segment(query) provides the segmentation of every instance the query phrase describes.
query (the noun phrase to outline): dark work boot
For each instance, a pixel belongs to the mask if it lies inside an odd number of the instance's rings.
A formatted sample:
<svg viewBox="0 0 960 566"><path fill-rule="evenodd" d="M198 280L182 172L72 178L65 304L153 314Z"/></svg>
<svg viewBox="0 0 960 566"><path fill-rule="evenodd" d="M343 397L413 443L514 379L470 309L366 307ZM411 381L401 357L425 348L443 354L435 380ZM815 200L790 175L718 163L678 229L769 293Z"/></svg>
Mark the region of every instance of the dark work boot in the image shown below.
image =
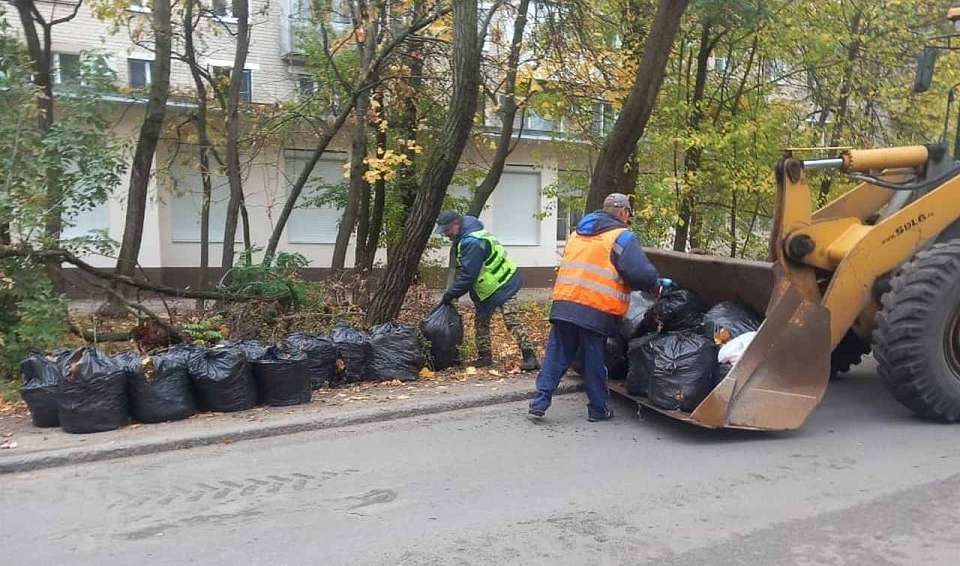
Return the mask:
<svg viewBox="0 0 960 566"><path fill-rule="evenodd" d="M523 356L520 368L524 371L531 371L539 369L540 365L535 353L531 350L527 349L522 351L522 356Z"/></svg>
<svg viewBox="0 0 960 566"><path fill-rule="evenodd" d="M492 352L487 351L485 352L480 352L475 362L475 367L479 368L483 368L492 366L493 364Z"/></svg>
<svg viewBox="0 0 960 566"><path fill-rule="evenodd" d="M612 410L608 408L603 415L599 415L595 416L592 415L588 416L588 422L598 422L610 420L614 418L614 414Z"/></svg>

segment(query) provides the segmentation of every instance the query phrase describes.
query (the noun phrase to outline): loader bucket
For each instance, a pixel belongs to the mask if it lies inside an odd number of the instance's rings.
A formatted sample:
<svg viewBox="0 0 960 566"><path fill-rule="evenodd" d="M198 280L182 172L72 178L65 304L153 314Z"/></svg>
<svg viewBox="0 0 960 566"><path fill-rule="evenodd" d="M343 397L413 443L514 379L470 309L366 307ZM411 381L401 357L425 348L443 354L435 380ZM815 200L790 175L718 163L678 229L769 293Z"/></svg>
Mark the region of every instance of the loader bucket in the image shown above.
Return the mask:
<svg viewBox="0 0 960 566"><path fill-rule="evenodd" d="M741 359L698 407L691 413L662 410L652 405L645 397L627 396L639 403L669 416L708 428L732 428L770 430L788 430L800 427L820 401L829 381L831 345L829 312L819 304L803 298L781 270L770 263L748 261L712 256L702 256L647 249L648 256L661 273L674 279L678 285L693 290L710 304L725 300L740 300L766 314L766 319ZM627 395L622 383L611 383L611 390Z"/></svg>

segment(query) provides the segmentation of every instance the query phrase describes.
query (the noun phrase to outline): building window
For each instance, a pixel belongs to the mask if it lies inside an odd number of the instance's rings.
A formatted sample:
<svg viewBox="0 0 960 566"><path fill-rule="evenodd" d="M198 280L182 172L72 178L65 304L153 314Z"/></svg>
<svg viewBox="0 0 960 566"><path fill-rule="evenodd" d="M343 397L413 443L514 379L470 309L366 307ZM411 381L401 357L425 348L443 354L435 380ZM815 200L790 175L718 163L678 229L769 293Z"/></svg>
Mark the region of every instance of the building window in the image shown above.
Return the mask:
<svg viewBox="0 0 960 566"><path fill-rule="evenodd" d="M719 72L726 72L728 68L729 63L727 58L723 57L714 57L712 66L714 71Z"/></svg>
<svg viewBox="0 0 960 566"><path fill-rule="evenodd" d="M557 232L556 237L557 241L566 241L569 235L576 227L583 215L582 209L578 206L572 206L570 201L561 197L558 199L557 210Z"/></svg>
<svg viewBox="0 0 960 566"><path fill-rule="evenodd" d="M252 102L252 71L246 68L243 72L243 76L240 91L240 100L244 102ZM231 71L231 67L214 67L213 70L214 77L223 85L229 85Z"/></svg>
<svg viewBox="0 0 960 566"><path fill-rule="evenodd" d="M233 9L232 0L211 0L210 5L210 10L215 15L224 18L233 18Z"/></svg>
<svg viewBox="0 0 960 566"><path fill-rule="evenodd" d="M492 231L504 245L538 245L540 241L540 173L532 171L505 171L502 175L499 183L491 196Z"/></svg>
<svg viewBox="0 0 960 566"><path fill-rule="evenodd" d="M186 164L171 166L169 179L171 184L172 199L170 201L172 241L177 242L200 242L201 217L203 188L200 171ZM222 243L230 191L227 178L218 172L210 171L211 184L210 217L208 234L210 243Z"/></svg>
<svg viewBox="0 0 960 566"><path fill-rule="evenodd" d="M535 109L528 107L526 113L524 120L524 129L536 132L559 132L561 129L559 120L542 116Z"/></svg>
<svg viewBox="0 0 960 566"><path fill-rule="evenodd" d="M312 77L302 76L298 78L298 92L301 99L305 99L313 96L316 92L316 82Z"/></svg>
<svg viewBox="0 0 960 566"><path fill-rule="evenodd" d="M130 58L128 61L129 87L136 89L144 89L150 85L152 81L152 62L148 60Z"/></svg>
<svg viewBox="0 0 960 566"><path fill-rule="evenodd" d="M335 203L329 201L326 197L344 182L343 172L344 160L334 158L324 158L318 162L311 173L310 180L301 194L299 202L304 204L296 207L291 214L287 226L287 239L289 243L310 244L332 244L336 242L338 227L342 212ZM284 157L284 179L282 183L285 187L285 194L289 194L289 189L300 175L309 159L309 153L298 151L287 151Z"/></svg>
<svg viewBox="0 0 960 566"><path fill-rule="evenodd" d="M80 54L53 53L53 75L54 83L67 85L72 84L79 84L81 75L80 60Z"/></svg>
<svg viewBox="0 0 960 566"><path fill-rule="evenodd" d="M153 0L131 0L128 7L130 11L138 12L147 13L151 12L152 8L151 4Z"/></svg>
<svg viewBox="0 0 960 566"><path fill-rule="evenodd" d="M604 136L610 132L616 120L615 112L612 104L607 102L593 104L593 126L594 134Z"/></svg>

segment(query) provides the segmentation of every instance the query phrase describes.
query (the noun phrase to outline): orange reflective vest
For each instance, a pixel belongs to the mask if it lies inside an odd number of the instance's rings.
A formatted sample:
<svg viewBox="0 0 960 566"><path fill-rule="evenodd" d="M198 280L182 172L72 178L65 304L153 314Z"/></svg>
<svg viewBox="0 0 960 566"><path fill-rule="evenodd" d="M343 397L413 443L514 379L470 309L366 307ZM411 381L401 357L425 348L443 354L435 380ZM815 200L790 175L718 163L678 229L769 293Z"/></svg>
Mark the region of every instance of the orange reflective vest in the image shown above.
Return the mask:
<svg viewBox="0 0 960 566"><path fill-rule="evenodd" d="M554 301L566 301L581 304L614 316L622 316L628 311L630 288L624 283L611 259L611 252L614 248L617 237L627 229L619 228L593 236L582 236L574 232L568 239L563 258L560 265L552 297Z"/></svg>

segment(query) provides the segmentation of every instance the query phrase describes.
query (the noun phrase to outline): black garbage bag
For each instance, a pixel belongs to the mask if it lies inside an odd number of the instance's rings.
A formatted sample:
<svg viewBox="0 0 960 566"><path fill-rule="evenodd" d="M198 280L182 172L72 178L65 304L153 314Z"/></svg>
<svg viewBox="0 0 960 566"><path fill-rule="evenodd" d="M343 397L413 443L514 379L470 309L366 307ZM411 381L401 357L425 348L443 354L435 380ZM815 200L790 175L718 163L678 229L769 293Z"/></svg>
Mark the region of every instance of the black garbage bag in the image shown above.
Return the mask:
<svg viewBox="0 0 960 566"><path fill-rule="evenodd" d="M417 331L415 328L395 322L388 322L372 328L370 332L370 356L367 362L367 374L370 379L379 380L388 380L397 379L401 381L411 381L417 379L424 362Z"/></svg>
<svg viewBox="0 0 960 566"><path fill-rule="evenodd" d="M129 372L132 372L137 370L141 363L142 359L138 352L128 350L112 355L111 359L120 366Z"/></svg>
<svg viewBox="0 0 960 566"><path fill-rule="evenodd" d="M369 335L362 331L340 323L332 332L331 337L337 349L339 362L338 367L342 380L347 383L354 383L364 380L370 347Z"/></svg>
<svg viewBox="0 0 960 566"><path fill-rule="evenodd" d="M661 326L663 331L678 331L695 329L702 323L703 315L706 310L706 306L696 294L688 289L674 288L663 294L657 301L653 308L657 323Z"/></svg>
<svg viewBox="0 0 960 566"><path fill-rule="evenodd" d="M126 389L128 373L126 369L118 364L114 360L91 347L75 350L66 361L68 369L64 376L59 397L59 419L62 429L69 433L91 433L113 430L129 422L128 402Z"/></svg>
<svg viewBox="0 0 960 566"><path fill-rule="evenodd" d="M629 342L627 358L628 362L628 370L625 384L627 392L631 395L644 396L648 395L649 384L653 370L653 349L648 344L659 336L653 332L633 339Z"/></svg>
<svg viewBox="0 0 960 566"><path fill-rule="evenodd" d="M180 420L190 417L197 411L189 368L190 357L204 352L202 347L185 344L181 344L164 351L143 357L136 366L131 369L128 379L128 389L131 413L135 420L144 423L155 423Z"/></svg>
<svg viewBox="0 0 960 566"><path fill-rule="evenodd" d="M59 427L59 417L58 398L63 380L63 372L62 368L63 360L71 354L68 350L47 355L37 352L31 354L21 362L20 367L22 382L20 392L30 411L33 424L37 427Z"/></svg>
<svg viewBox="0 0 960 566"><path fill-rule="evenodd" d="M718 363L715 370L714 380L715 384L719 384L727 375L732 370L733 364L725 363Z"/></svg>
<svg viewBox="0 0 960 566"><path fill-rule="evenodd" d="M656 298L648 293L641 291L633 291L630 296L630 302L627 313L624 316L620 325L620 335L625 342L628 342L634 338L656 329L656 321L652 307L656 304Z"/></svg>
<svg viewBox="0 0 960 566"><path fill-rule="evenodd" d="M627 351L627 343L618 335L607 338L605 344L605 363L607 370L608 379L621 380L626 378L628 362L626 357ZM584 366L584 357L582 349L578 349L577 353L570 367L575 372L579 375L583 376Z"/></svg>
<svg viewBox="0 0 960 566"><path fill-rule="evenodd" d="M606 354L606 363L608 378L615 380L625 380L628 368L627 353L627 344L622 337L615 335L607 338L605 346Z"/></svg>
<svg viewBox="0 0 960 566"><path fill-rule="evenodd" d="M239 347L222 345L217 347L201 351L191 356L189 362L189 373L195 390L197 403L201 409L212 411L228 412L246 410L254 407L257 402L257 391L250 364L244 352Z"/></svg>
<svg viewBox="0 0 960 566"><path fill-rule="evenodd" d="M421 323L421 331L430 344L430 351L432 362L432 369L439 370L460 365L460 353L459 348L463 340L463 328L462 319L456 307L449 304L441 304L432 310Z"/></svg>
<svg viewBox="0 0 960 566"><path fill-rule="evenodd" d="M668 410L692 411L708 395L715 385L715 368L717 364L718 349L713 340L694 332L667 332L650 341L648 346L652 349L653 359L653 369L650 379L648 394L650 401L658 407Z"/></svg>
<svg viewBox="0 0 960 566"><path fill-rule="evenodd" d="M304 351L286 351L271 346L263 357L251 363L261 402L267 405L276 406L285 406L310 403L312 394L311 380L309 371L310 359Z"/></svg>
<svg viewBox="0 0 960 566"><path fill-rule="evenodd" d="M245 356L247 361L251 362L261 358L267 353L267 346L257 340L240 340L238 341L225 341L218 344L213 348L235 348L240 350Z"/></svg>
<svg viewBox="0 0 960 566"><path fill-rule="evenodd" d="M310 377L312 388L314 389L331 384L336 379L338 353L336 345L330 338L298 332L287 336L282 342L283 350L290 352L303 352L308 358L307 370Z"/></svg>
<svg viewBox="0 0 960 566"><path fill-rule="evenodd" d="M723 301L710 308L705 314L703 318L704 335L709 338L713 338L725 329L729 332L728 340L748 332L758 331L763 319L748 306L742 303L734 301Z"/></svg>

